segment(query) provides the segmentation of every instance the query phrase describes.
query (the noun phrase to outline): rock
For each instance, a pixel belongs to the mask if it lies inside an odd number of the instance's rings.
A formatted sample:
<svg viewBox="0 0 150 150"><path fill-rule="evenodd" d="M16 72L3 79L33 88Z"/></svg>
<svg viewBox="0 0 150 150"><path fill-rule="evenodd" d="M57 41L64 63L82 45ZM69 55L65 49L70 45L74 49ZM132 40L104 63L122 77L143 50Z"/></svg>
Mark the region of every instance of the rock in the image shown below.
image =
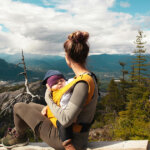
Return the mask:
<svg viewBox="0 0 150 150"><path fill-rule="evenodd" d="M15 90L15 85L14 87L12 86L13 87L8 87L9 90L6 92L4 92L0 93L0 109L3 110L7 104L8 105L9 105L9 101L13 99L18 95L21 93L23 93L24 87L22 87L19 89ZM44 100L45 88L45 86L42 86L41 81L37 81L37 82L30 83L29 86L29 90L35 95L39 95L40 97L40 99L37 99L39 98L34 99L34 102L41 104L45 104L44 105L46 104ZM13 108L13 105L18 102L28 101L32 101L30 100L31 98L31 96L27 94L23 94L25 95L20 96L16 99L14 103L10 103L13 104L11 108Z"/></svg>
<svg viewBox="0 0 150 150"><path fill-rule="evenodd" d="M27 94L23 92L24 90L24 85L20 84L18 85L14 85L7 87L7 86L3 88L7 90L4 90L6 92L2 92L3 90L1 90L0 97L0 138L4 136L5 133L4 133L7 129L7 128L15 126L13 124L12 118L13 120L13 107L15 103L22 102L26 102L28 103L32 101L33 102L40 104L46 105L46 103L44 99L45 92L46 88L45 86L42 86L41 81L37 81L29 84L29 89L32 94L37 95L41 98L38 98L36 97L32 99L31 95ZM7 118L9 117L10 119ZM25 94L22 94L23 93Z"/></svg>
<svg viewBox="0 0 150 150"><path fill-rule="evenodd" d="M88 146L87 150L150 150L148 146L148 140L131 140L127 141L108 141L94 142L90 142L88 145ZM46 143L42 142L43 143L28 143L30 144L26 146L13 148L12 150L54 150L53 148L49 147ZM6 148L0 147L0 150L6 150Z"/></svg>
<svg viewBox="0 0 150 150"><path fill-rule="evenodd" d="M29 143L29 145L18 147L13 148L10 150L54 150L54 149L50 147L50 146L43 142L41 143ZM6 148L2 147L0 147L0 150L8 150Z"/></svg>
<svg viewBox="0 0 150 150"><path fill-rule="evenodd" d="M95 150L149 150L148 147L148 140L130 140L128 141L109 141L93 142L89 143L89 147L88 150L94 149Z"/></svg>

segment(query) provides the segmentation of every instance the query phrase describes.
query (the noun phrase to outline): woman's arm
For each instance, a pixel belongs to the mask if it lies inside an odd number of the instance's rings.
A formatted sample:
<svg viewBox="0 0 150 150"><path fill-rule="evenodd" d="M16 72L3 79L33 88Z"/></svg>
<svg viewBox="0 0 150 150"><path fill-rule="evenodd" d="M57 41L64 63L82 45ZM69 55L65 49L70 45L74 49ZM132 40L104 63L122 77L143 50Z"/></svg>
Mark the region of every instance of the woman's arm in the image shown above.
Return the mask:
<svg viewBox="0 0 150 150"><path fill-rule="evenodd" d="M46 90L45 96L45 100L50 109L54 115L63 126L66 127L72 124L77 117L81 111L86 100L88 96L88 84L86 82L80 81L75 86L72 95L66 108L66 109L63 110L63 109L55 104L49 95L50 95L50 91L48 90Z"/></svg>

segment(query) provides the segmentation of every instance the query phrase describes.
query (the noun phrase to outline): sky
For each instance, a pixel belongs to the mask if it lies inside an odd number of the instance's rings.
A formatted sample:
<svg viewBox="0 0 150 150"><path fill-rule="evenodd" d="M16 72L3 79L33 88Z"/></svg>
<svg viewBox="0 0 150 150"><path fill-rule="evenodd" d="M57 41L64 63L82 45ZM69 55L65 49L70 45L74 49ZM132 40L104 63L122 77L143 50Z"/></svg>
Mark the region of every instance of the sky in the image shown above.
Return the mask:
<svg viewBox="0 0 150 150"><path fill-rule="evenodd" d="M70 33L78 30L85 31L89 32L90 36L89 40L90 50L90 54L130 54L134 51L136 47L134 42L138 33L138 30L142 30L144 35L147 36L142 40L146 41L145 48L147 49L147 53L150 53L150 10L149 8L150 4L150 0L0 0L0 53L6 53L10 54L21 53L21 49L26 53L34 54L49 55L64 55L63 43L64 43Z"/></svg>

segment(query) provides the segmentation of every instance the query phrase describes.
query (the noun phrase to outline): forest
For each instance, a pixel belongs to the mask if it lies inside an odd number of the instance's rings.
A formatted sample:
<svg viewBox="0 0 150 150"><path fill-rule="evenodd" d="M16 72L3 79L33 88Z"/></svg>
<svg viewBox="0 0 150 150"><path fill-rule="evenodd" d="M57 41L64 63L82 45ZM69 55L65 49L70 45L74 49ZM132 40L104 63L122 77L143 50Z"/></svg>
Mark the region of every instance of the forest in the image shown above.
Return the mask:
<svg viewBox="0 0 150 150"><path fill-rule="evenodd" d="M146 56L146 51L145 46L146 42L143 40L145 36L142 31L138 31L138 35L136 36L135 45L136 49L134 51L134 57L132 61L131 68L130 72L124 68L126 64L123 62L119 62L121 68L122 77L116 82L114 78L110 82L107 89L108 94L106 96L102 97L97 106L97 111L95 116L96 120L92 127L92 128L96 128L103 129L102 132L97 133L94 139L97 140L129 140L150 139L150 77L148 71L150 65Z"/></svg>

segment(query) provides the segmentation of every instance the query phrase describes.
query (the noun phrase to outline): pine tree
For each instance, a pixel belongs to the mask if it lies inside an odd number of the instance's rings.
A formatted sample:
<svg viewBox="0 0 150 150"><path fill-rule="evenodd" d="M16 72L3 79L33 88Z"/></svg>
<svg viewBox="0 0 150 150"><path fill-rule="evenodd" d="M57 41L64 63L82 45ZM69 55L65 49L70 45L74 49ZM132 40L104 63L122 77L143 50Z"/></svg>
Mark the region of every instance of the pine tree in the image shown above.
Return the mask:
<svg viewBox="0 0 150 150"><path fill-rule="evenodd" d="M143 41L144 36L142 31L138 31L138 35L136 37L136 42L135 40L136 48L134 52L135 53L135 57L133 60L131 68L132 70L130 74L132 76L130 76L132 83L129 83L131 87L128 87L128 92L126 96L127 101L126 104L126 109L122 111L119 112L119 116L116 122L114 132L116 137L121 138L127 140L132 139L130 140L139 139L150 139L150 127L149 129L150 123L150 113L149 108L150 110L150 104L149 99L150 93L147 85L146 84L147 77L146 73L148 64L145 56L146 50L144 46L146 42ZM122 66L122 70L124 70L124 65L123 63L119 64ZM121 79L124 79L124 75L123 78Z"/></svg>
<svg viewBox="0 0 150 150"><path fill-rule="evenodd" d="M135 82L142 83L145 78L146 80L146 74L143 72L147 71L146 66L149 64L146 64L146 60L147 62L145 54L146 50L144 46L144 44L147 42L143 42L143 39L145 36L142 31L138 31L138 35L136 37L136 41L134 43L136 44L136 48L134 52L136 57L133 60L132 70L131 75L131 81Z"/></svg>
<svg viewBox="0 0 150 150"><path fill-rule="evenodd" d="M105 97L104 99L104 103L106 110L106 112L115 112L116 114L121 110L124 103L123 103L120 92L118 88L117 83L113 80L115 79L112 79L109 84L108 87L108 93Z"/></svg>
<svg viewBox="0 0 150 150"><path fill-rule="evenodd" d="M131 82L133 83L135 80L134 76L135 78L135 74L134 63L131 67L131 74L130 72L131 76Z"/></svg>
<svg viewBox="0 0 150 150"><path fill-rule="evenodd" d="M129 71L125 70L125 65L127 65L123 62L119 62L119 63L122 68L121 73L122 71L122 78L120 80L120 85L119 83L120 87L120 92L122 99L124 103L124 107L125 109L125 104L127 100L126 99L127 93L128 93L127 89L129 88L129 85L128 81L125 80L125 75L129 73L127 72Z"/></svg>
<svg viewBox="0 0 150 150"><path fill-rule="evenodd" d="M137 84L137 86L130 89L130 93L128 95L128 99L130 100L127 104L126 110L124 111L119 112L119 117L115 125L115 130L114 132L116 137L121 138L127 140L150 139L150 104L149 99L150 91L143 85L145 84Z"/></svg>

